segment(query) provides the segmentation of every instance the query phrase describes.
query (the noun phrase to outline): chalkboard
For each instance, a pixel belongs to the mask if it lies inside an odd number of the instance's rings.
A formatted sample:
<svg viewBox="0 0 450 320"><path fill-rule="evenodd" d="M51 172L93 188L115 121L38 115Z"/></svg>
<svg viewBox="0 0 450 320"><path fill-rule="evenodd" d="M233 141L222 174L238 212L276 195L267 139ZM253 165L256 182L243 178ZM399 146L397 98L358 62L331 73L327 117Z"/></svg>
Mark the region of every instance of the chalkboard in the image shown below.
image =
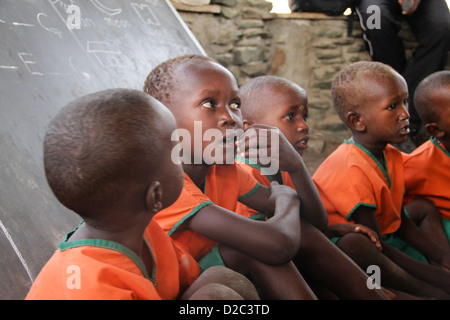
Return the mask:
<svg viewBox="0 0 450 320"><path fill-rule="evenodd" d="M43 171L42 154L42 142L47 125L59 109L77 97L100 90L119 87L142 89L145 78L151 69L161 62L178 55L189 53L206 54L169 2L163 0L0 0L0 205L0 299L24 299L31 284L66 233L72 230L79 222L78 217L58 203L48 187Z"/></svg>

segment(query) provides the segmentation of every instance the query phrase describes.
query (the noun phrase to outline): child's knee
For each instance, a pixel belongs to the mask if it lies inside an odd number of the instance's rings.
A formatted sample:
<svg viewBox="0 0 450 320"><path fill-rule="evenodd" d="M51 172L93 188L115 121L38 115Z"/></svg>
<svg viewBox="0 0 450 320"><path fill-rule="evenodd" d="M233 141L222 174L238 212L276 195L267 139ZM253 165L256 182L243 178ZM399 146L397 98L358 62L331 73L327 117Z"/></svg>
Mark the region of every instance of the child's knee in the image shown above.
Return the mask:
<svg viewBox="0 0 450 320"><path fill-rule="evenodd" d="M246 277L240 273L234 271L229 268L221 266L216 266L209 268L204 272L203 272L202 276L206 282L220 284L230 288L235 291L240 295L246 300L258 300L259 298L257 291L252 282Z"/></svg>
<svg viewBox="0 0 450 320"><path fill-rule="evenodd" d="M420 224L421 221L428 216L429 217L436 216L436 218L439 217L439 212L435 205L430 201L426 199L422 198L418 198L413 200L404 206L406 211L407 211L408 215L416 224Z"/></svg>
<svg viewBox="0 0 450 320"><path fill-rule="evenodd" d="M206 285L198 290L191 296L189 300L243 300L242 296L240 296L237 292L230 288L224 285L217 283L211 283Z"/></svg>
<svg viewBox="0 0 450 320"><path fill-rule="evenodd" d="M358 233L348 233L340 238L336 243L337 246L348 255L353 258L360 257L367 254L373 250L378 250L376 247L366 235Z"/></svg>

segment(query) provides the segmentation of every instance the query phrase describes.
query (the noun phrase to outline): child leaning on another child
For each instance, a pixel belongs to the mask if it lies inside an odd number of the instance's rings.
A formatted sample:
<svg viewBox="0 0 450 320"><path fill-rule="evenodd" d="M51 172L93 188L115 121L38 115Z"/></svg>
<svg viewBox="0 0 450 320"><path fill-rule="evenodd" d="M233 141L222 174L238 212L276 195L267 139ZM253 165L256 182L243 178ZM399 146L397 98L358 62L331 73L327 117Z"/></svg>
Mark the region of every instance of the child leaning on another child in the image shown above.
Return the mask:
<svg viewBox="0 0 450 320"><path fill-rule="evenodd" d="M199 276L199 266L191 256L176 245L169 236L165 234L153 218L157 212L171 205L178 197L183 186L183 171L181 166L169 160L172 148L171 135L176 128L175 120L169 110L155 99L140 91L124 89L115 89L94 93L78 99L63 108L51 122L44 141L44 164L47 180L54 194L62 204L82 217L83 221L76 230L69 234L43 268L34 282L26 298L43 300L134 299L170 300L177 299L258 299L257 292L251 283L240 274L222 267L216 268Z"/></svg>

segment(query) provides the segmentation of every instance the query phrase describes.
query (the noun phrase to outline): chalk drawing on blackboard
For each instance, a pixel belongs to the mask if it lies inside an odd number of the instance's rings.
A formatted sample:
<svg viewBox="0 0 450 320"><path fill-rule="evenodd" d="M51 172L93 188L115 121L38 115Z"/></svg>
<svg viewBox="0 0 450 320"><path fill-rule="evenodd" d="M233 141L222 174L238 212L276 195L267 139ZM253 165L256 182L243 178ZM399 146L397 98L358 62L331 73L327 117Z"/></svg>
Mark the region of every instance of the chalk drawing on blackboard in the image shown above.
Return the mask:
<svg viewBox="0 0 450 320"><path fill-rule="evenodd" d="M87 41L87 52L93 54L98 60L102 67L107 68L119 67L124 67L121 56L122 52L111 44L107 42L99 41Z"/></svg>
<svg viewBox="0 0 450 320"><path fill-rule="evenodd" d="M62 39L62 32L56 28L49 27L44 24L43 19L47 17L47 14L43 13L39 13L37 16L37 20L40 26L46 30L57 35Z"/></svg>
<svg viewBox="0 0 450 320"><path fill-rule="evenodd" d="M28 276L32 283L34 278L29 267L18 248L8 231L1 220L0 221L0 228L4 233L14 251L21 262L23 266L26 271Z"/></svg>
<svg viewBox="0 0 450 320"><path fill-rule="evenodd" d="M33 55L29 53L23 52L18 52L18 55L21 60L24 64L27 70L33 75L43 76L44 74L37 69L37 62L32 60L30 60Z"/></svg>
<svg viewBox="0 0 450 320"><path fill-rule="evenodd" d="M102 12L108 15L113 16L121 13L123 9L119 8L115 9L107 7L107 6L103 4L98 0L91 0L92 4L96 7Z"/></svg>
<svg viewBox="0 0 450 320"><path fill-rule="evenodd" d="M161 24L154 13L150 6L147 4L140 4L132 2L130 4L141 20L144 24L148 24L160 26Z"/></svg>

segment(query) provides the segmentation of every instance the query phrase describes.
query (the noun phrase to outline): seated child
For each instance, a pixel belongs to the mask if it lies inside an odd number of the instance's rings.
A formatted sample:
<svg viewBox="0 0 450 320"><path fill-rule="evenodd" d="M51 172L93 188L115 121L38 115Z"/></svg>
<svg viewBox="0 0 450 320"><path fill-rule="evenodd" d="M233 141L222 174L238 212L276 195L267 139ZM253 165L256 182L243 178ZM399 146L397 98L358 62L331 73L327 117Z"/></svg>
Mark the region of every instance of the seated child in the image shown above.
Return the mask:
<svg viewBox="0 0 450 320"><path fill-rule="evenodd" d="M274 184L269 188L261 188L257 181L234 165L236 129L240 126L240 103L237 84L232 74L213 59L199 55L186 55L166 61L152 70L145 83L145 91L165 104L174 114L180 134L188 133L182 140L183 151L190 155L182 160L185 177L184 188L179 198L173 205L158 213L155 218L165 231L181 246L199 261L203 271L214 265L225 265L249 277L256 285L265 299L316 299L314 295L290 260L298 248L300 223L298 213L300 201L292 189ZM271 215L271 219L263 222L250 220L234 213L238 200L256 205L261 210ZM218 135L215 140L204 138L208 132ZM207 151L213 147L216 151L214 157Z"/></svg>
<svg viewBox="0 0 450 320"><path fill-rule="evenodd" d="M260 290L262 297L268 299L316 299L315 295L307 285L290 259L297 253L300 241L299 198L293 189L273 182L270 187L262 186L251 176L234 163L235 146L227 131L242 128L242 123L237 83L232 74L214 60L207 57L196 55L188 55L169 60L152 70L147 79L145 86L145 91L163 102L174 113L178 128L189 133L195 139L189 139L183 134L183 141L187 146L188 152L194 151L183 165L185 173L185 183L183 192L175 204L157 214L155 218L177 243L184 246L206 268L212 265L223 264L248 276ZM264 221L253 220L234 213L239 201L266 215L268 219ZM207 152L215 142L218 150L231 151L231 161L215 161L212 165ZM211 143L202 136L211 130L219 130L220 140ZM365 297L374 299L387 298L384 294L366 288ZM195 159L196 146L202 154ZM201 134L200 141L195 142L197 134ZM318 229L310 232L321 234Z"/></svg>
<svg viewBox="0 0 450 320"><path fill-rule="evenodd" d="M317 191L315 187L306 187L311 178L305 176L298 180L293 170L306 170L301 156L307 147L309 129L306 120L308 111L306 91L291 81L275 76L261 76L246 82L240 89L243 123L244 129L259 128L278 128L281 133L282 141L280 145L280 167L288 171L280 171L276 174L265 174L265 168L247 158L237 157L239 165L255 177L262 185L270 185L270 181L277 180L280 184L284 184L297 189L302 205L309 200L314 198L313 190ZM293 259L309 281L317 282L321 281L322 285L327 288L334 286L336 295L343 291L349 291L354 288L348 288L347 281L354 277L355 269L360 269L355 265L347 263L345 275L341 277L342 281L338 287L339 280L329 279L328 283L324 280L324 275L331 273L337 264L345 266L346 258L331 242L319 242L320 237L315 236L309 245L310 251L303 247L306 236L310 237L309 233L304 233L302 228L302 236L298 257ZM326 233L343 235L355 232L365 234L375 246L380 246L377 235L365 226L353 224L336 224L327 229ZM258 218L262 215L244 205L239 203L237 213ZM323 262L317 258L324 254L335 263L331 266L327 260ZM304 258L306 252L312 252L310 257ZM286 166L289 162L294 163L298 161L296 165ZM397 298L406 297L397 292ZM320 211L320 205L316 205L316 211ZM306 188L310 189L309 193L305 193ZM304 220L308 220L308 216L303 216ZM302 226L306 223L302 221ZM321 255L316 254L321 251ZM297 180L296 184L292 181Z"/></svg>
<svg viewBox="0 0 450 320"><path fill-rule="evenodd" d="M199 266L193 258L174 243L152 218L159 211L171 205L179 197L183 184L183 168L169 160L171 149L170 136L175 127L175 120L169 110L158 101L139 91L122 89L98 92L79 98L62 109L51 122L44 140L44 164L47 180L54 194L62 204L82 217L83 221L75 231L69 233L39 274L27 295L27 299L158 299L221 299L258 298L256 291L250 282L235 272L224 268L219 268L199 278Z"/></svg>
<svg viewBox="0 0 450 320"><path fill-rule="evenodd" d="M410 215L414 217L416 213L414 209L418 206L419 199L426 199L434 204L440 215L446 235L442 235L439 228L434 230L435 241L448 247L450 236L450 114L450 71L440 71L429 76L420 83L415 92L415 106L431 138L410 154L403 154L404 164L406 194L404 199L405 207Z"/></svg>
<svg viewBox="0 0 450 320"><path fill-rule="evenodd" d="M406 214L402 206L404 191L403 166L401 153L390 145L405 141L409 132L409 115L407 109L408 92L406 83L402 76L388 66L378 62L357 62L341 70L335 78L332 89L334 107L342 120L352 132L352 137L336 149L319 167L313 177L327 211L330 225L336 224L355 223L363 225L376 232L381 242L383 256L377 256L383 258L387 257L410 274L446 291L436 290L428 292L446 298L450 292L449 273L443 270L409 257L390 246L395 244L399 248L410 248L420 258L424 254L427 258L444 267L448 267L450 263L450 252L434 244L426 234L422 233ZM348 237L346 241L338 240L337 245L364 268L373 263L374 254L369 251L373 245L366 246L355 237ZM383 274L390 274L387 268Z"/></svg>

